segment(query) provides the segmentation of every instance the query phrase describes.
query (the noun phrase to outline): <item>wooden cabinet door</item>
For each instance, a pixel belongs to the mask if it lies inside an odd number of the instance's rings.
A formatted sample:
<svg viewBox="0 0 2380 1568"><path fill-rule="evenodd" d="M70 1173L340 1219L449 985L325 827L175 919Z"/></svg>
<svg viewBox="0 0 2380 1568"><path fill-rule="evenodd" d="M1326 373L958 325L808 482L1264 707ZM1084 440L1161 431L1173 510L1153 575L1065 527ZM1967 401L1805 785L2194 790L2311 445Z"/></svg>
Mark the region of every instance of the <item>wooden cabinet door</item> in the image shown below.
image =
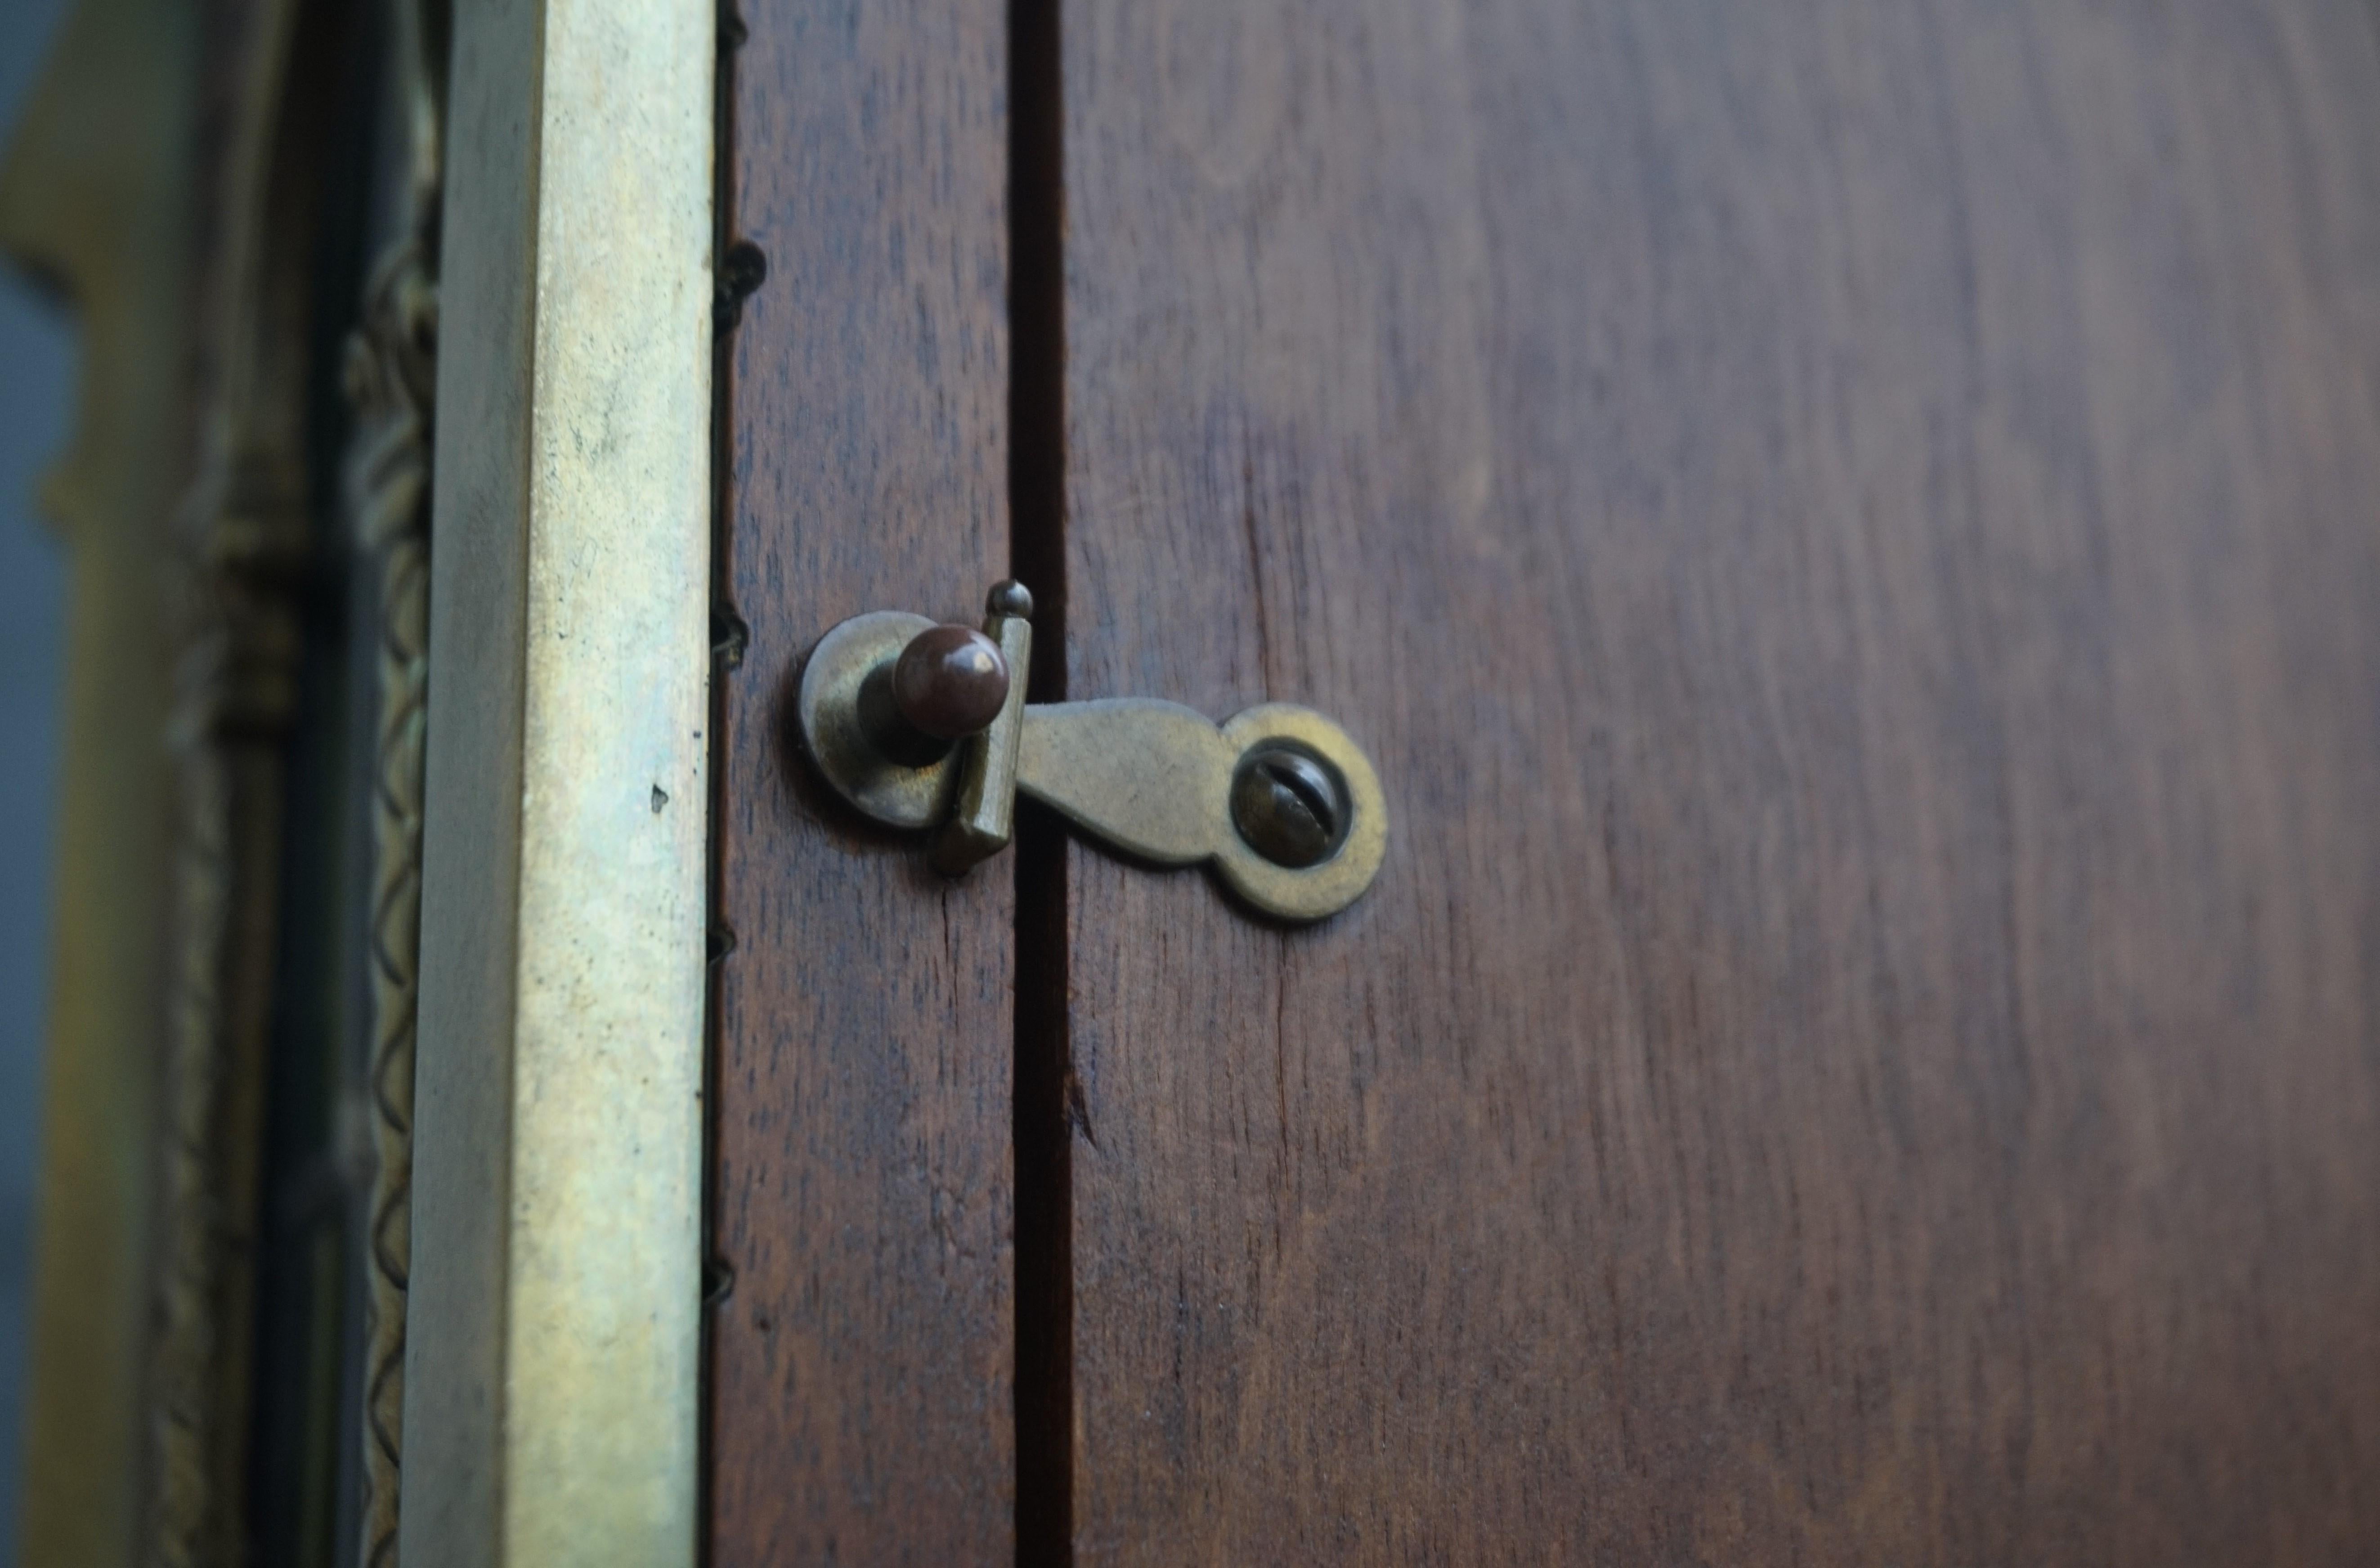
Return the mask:
<svg viewBox="0 0 2380 1568"><path fill-rule="evenodd" d="M1015 911L1009 857L946 883L895 838L862 824L806 771L790 722L795 680L810 642L844 616L888 607L965 619L1009 562L1004 32L998 8L934 0L896 7L771 0L747 6L722 58L724 266L715 798L713 1257L710 1291L710 1559L723 1563L992 1562L1013 1556L1014 1344L1011 1115Z"/></svg>
<svg viewBox="0 0 2380 1568"><path fill-rule="evenodd" d="M722 681L710 1544L714 1562L2352 1563L2380 1559L2380 23L2362 0L1375 0L874 8L747 0L726 148L732 232L768 261L726 344L725 621L742 661ZM1333 713L1378 762L1393 816L1386 869L1353 910L1305 930L1256 920L1201 875L1133 867L1028 816L1018 849L953 885L832 806L787 740L785 699L806 646L844 614L893 607L959 618L1008 569L1039 595L1038 697L1170 697L1218 717L1273 699Z"/></svg>

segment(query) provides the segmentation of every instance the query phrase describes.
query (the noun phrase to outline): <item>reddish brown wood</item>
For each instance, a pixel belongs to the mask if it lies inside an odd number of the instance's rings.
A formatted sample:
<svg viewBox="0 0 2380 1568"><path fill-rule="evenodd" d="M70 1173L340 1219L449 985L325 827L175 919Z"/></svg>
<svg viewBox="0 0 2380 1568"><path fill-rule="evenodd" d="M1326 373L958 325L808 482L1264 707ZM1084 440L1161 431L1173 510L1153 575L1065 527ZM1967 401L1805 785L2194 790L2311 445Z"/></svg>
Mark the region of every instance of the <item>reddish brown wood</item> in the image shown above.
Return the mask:
<svg viewBox="0 0 2380 1568"><path fill-rule="evenodd" d="M1007 565L1004 43L999 9L932 0L895 7L745 0L727 142L732 235L765 254L767 279L743 305L728 355L722 587L749 641L719 679L717 905L730 950L716 965L714 1233L723 1293L711 1315L710 1560L716 1564L992 1562L1013 1553L1010 1082L1014 908L1010 866L998 860L954 885L930 875L915 848L865 828L815 787L789 750L788 705L800 661L816 637L846 614L893 607L968 622Z"/></svg>
<svg viewBox="0 0 2380 1568"><path fill-rule="evenodd" d="M1287 934L1245 918L1208 881L1068 850L1075 1555L1085 1562L2354 1563L2380 1561L2380 48L2362 0L1183 0L1065 11L1068 695L1161 694L1220 714L1276 698L1338 714L1377 757L1396 812L1390 862L1367 901L1321 929Z"/></svg>

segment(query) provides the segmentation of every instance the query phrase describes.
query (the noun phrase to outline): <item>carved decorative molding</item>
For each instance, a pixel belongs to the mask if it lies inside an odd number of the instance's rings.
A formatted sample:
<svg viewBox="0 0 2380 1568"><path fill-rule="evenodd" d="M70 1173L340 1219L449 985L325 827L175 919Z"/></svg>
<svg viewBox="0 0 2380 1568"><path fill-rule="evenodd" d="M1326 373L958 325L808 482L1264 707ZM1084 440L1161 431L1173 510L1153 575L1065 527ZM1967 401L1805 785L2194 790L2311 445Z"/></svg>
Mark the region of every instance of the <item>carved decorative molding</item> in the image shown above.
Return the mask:
<svg viewBox="0 0 2380 1568"><path fill-rule="evenodd" d="M369 1072L376 1163L369 1212L360 1562L370 1568L395 1562L401 1460L406 1295L410 1265L411 1148L419 975L423 760L428 666L430 409L434 384L435 292L419 241L408 238L380 265L370 291L365 324L350 344L346 389L362 424L350 471L363 541L378 559L381 633L372 813L374 842L371 901L372 1050Z"/></svg>
<svg viewBox="0 0 2380 1568"><path fill-rule="evenodd" d="M249 1489L265 1109L279 924L287 739L297 713L301 577L313 553L308 414L317 278L314 255L332 125L352 110L331 94L349 23L344 10L261 0L238 9L201 332L200 468L176 518L178 648L169 735L176 768L173 919L150 1383L152 1455L147 1561L160 1568L213 1568L246 1562L249 1551Z"/></svg>
<svg viewBox="0 0 2380 1568"><path fill-rule="evenodd" d="M406 231L374 269L361 325L349 343L346 383L358 427L347 473L361 543L378 563L380 609L372 809L373 861L370 899L371 1052L368 1075L376 1158L368 1223L359 1562L366 1568L386 1568L396 1562L401 1477L407 1292L409 1276L415 1047L418 1022L423 768L428 677L430 487L437 316L434 261L440 189L446 18L439 0L396 0L396 55L409 144L408 219Z"/></svg>

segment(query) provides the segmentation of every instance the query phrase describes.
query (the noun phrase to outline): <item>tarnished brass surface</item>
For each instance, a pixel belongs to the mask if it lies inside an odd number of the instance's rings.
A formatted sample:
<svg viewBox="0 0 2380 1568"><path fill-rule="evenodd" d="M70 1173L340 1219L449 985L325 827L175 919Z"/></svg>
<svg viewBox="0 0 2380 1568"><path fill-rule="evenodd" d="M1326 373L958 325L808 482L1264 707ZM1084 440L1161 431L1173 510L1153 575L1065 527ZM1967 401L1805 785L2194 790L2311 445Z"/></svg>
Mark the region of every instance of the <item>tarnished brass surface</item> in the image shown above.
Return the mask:
<svg viewBox="0 0 2380 1568"><path fill-rule="evenodd" d="M1242 711L1222 724L1223 739L1237 757L1269 742L1287 742L1326 761L1345 788L1349 818L1336 851L1319 863L1305 868L1278 867L1255 851L1235 829L1219 835L1213 861L1225 882L1257 906L1288 920L1321 919L1351 905L1368 889L1385 858L1390 823L1385 794L1367 755L1337 723L1318 712L1293 704L1266 704Z"/></svg>
<svg viewBox="0 0 2380 1568"><path fill-rule="evenodd" d="M712 339L712 96L718 11L710 0L525 0L457 8L442 252L425 841L399 1560L409 1568L689 1563L695 1559L698 1395Z"/></svg>
<svg viewBox="0 0 2380 1568"><path fill-rule="evenodd" d="M799 727L813 762L837 793L872 820L897 828L919 831L946 818L959 780L962 748L941 748L930 755L904 759L889 755L870 725L880 731L892 717L885 686L895 661L912 638L933 628L935 622L905 612L868 613L838 624L820 639L806 663L796 700ZM1012 681L1009 701L1021 702L1023 681Z"/></svg>
<svg viewBox="0 0 2380 1568"><path fill-rule="evenodd" d="M55 285L75 310L80 348L79 407L72 444L45 477L42 504L67 545L70 579L42 1129L18 1548L24 1563L130 1568L140 1550L146 1442L142 1388L155 1185L159 1039L170 777L159 756L170 679L161 562L174 495L188 473L188 149L198 75L197 11L164 0L81 0L67 18L0 169L0 250Z"/></svg>
<svg viewBox="0 0 2380 1568"><path fill-rule="evenodd" d="M1318 919L1345 908L1370 886L1385 856L1388 826L1385 796L1370 761L1346 731L1323 715L1297 705L1269 704L1248 710L1220 727L1194 710L1169 701L1132 698L1033 706L1024 701L1031 655L1030 597L1015 584L995 587L986 631L999 642L1014 674L1005 704L990 726L950 751L903 755L902 747L925 739L896 722L881 688L904 649L935 624L907 612L870 612L838 624L820 639L806 664L796 703L797 726L817 770L837 794L869 818L899 830L935 829L930 862L945 875L959 875L1008 845L1015 794L1021 789L1131 857L1167 867L1212 861L1226 884L1257 910L1293 922ZM1244 764L1276 748L1293 754L1295 781L1315 783L1324 821L1295 824L1303 833L1245 834L1234 815L1234 779Z"/></svg>
<svg viewBox="0 0 2380 1568"><path fill-rule="evenodd" d="M956 876L1007 846L1012 837L1017 764L1032 653L1032 627L1027 615L994 609L987 616L985 631L1001 648L1012 675L1005 702L989 728L963 743L960 763L960 785L954 811L937 832L929 855L937 871ZM995 605L1002 596L995 590Z"/></svg>
<svg viewBox="0 0 2380 1568"><path fill-rule="evenodd" d="M1193 865L1214 855L1219 837L1231 835L1227 798L1237 753L1208 717L1182 704L1146 699L1110 699L1035 707L1026 712L1019 755L1018 788L1134 857L1161 866Z"/></svg>
<svg viewBox="0 0 2380 1568"><path fill-rule="evenodd" d="M1368 889L1385 857L1388 829L1385 796L1370 760L1342 727L1311 709L1273 703L1245 711L1219 727L1195 711L1176 704L1136 698L1027 707L1018 766L1017 787L1129 856L1164 866L1211 860L1227 885L1259 910L1291 921L1317 920L1343 909ZM1302 869L1275 865L1245 841L1232 820L1232 775L1242 757L1268 742L1288 742L1328 764L1345 786L1349 815L1336 854Z"/></svg>

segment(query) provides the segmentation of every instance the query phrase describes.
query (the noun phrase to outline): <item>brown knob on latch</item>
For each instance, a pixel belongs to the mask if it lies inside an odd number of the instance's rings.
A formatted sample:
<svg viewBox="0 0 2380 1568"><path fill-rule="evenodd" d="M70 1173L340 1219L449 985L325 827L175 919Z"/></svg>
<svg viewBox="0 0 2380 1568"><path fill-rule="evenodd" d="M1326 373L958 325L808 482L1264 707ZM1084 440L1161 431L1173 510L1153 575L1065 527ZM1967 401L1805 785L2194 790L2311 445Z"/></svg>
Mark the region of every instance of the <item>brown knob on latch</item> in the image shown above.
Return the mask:
<svg viewBox="0 0 2380 1568"><path fill-rule="evenodd" d="M941 625L920 633L905 644L892 675L892 701L904 719L921 733L943 740L954 740L984 731L1000 714L1008 696L1012 672L999 646L982 633L963 626Z"/></svg>

